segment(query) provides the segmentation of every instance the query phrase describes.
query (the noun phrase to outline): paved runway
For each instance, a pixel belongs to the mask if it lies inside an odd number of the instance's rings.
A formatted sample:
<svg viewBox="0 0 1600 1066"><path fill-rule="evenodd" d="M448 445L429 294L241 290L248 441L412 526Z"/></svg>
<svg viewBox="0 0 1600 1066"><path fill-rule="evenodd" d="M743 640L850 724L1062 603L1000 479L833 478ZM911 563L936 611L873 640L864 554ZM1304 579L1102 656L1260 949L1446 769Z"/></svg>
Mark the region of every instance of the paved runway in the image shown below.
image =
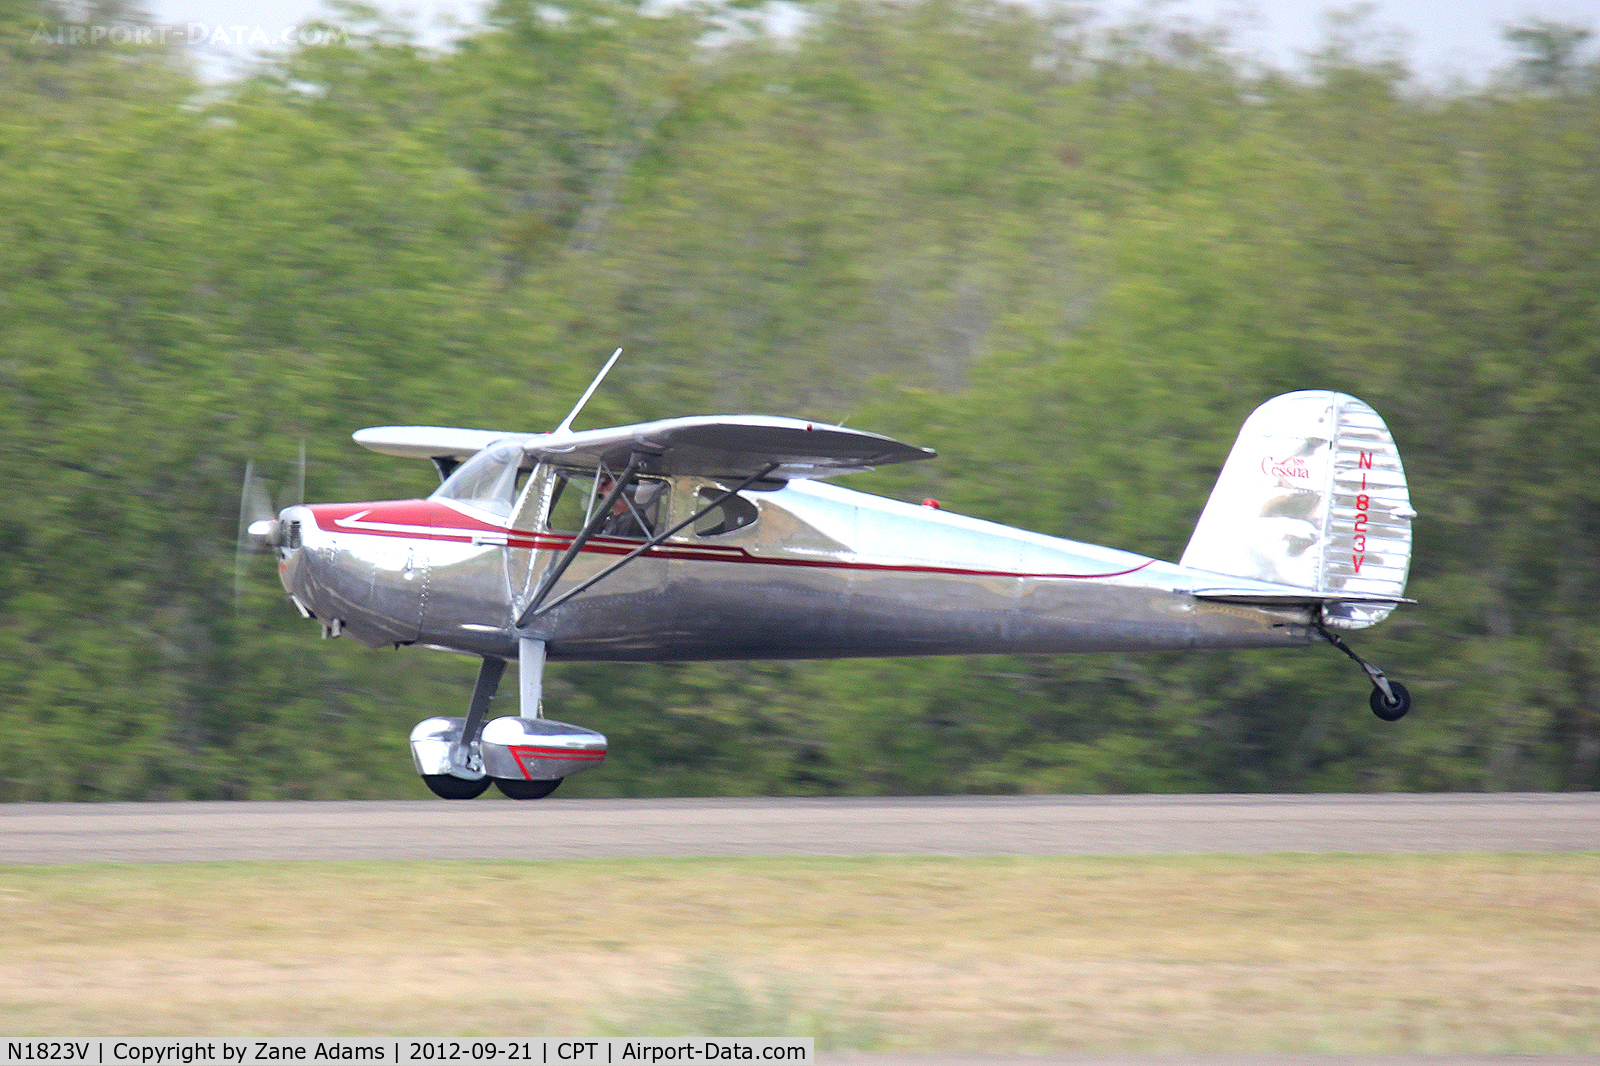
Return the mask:
<svg viewBox="0 0 1600 1066"><path fill-rule="evenodd" d="M1307 852L1415 853L1509 851L1600 851L1600 794L1394 794L1386 795L1232 795L747 799L339 802L290 802L0 805L0 864L245 860L456 858L580 858L713 855L1084 855ZM1513 1066L1573 1066L1600 1061L1594 1056L1406 1055L1338 1056L1136 1055L1017 1057L845 1054L823 1059L839 1066Z"/></svg>
<svg viewBox="0 0 1600 1066"><path fill-rule="evenodd" d="M1217 795L868 798L549 800L533 801L259 802L0 805L0 864L250 860L449 858L578 858L729 855L1074 855L1323 852L1410 853L1514 851L1600 851L1600 795L1596 793L1531 794Z"/></svg>

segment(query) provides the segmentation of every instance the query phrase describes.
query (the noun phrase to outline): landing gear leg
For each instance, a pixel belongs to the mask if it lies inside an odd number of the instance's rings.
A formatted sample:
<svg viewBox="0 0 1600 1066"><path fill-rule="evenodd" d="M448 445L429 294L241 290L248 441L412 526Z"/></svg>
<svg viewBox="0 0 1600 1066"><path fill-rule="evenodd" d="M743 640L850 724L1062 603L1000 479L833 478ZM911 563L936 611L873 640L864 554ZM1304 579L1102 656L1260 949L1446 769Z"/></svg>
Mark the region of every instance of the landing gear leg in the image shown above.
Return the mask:
<svg viewBox="0 0 1600 1066"><path fill-rule="evenodd" d="M484 775L479 747L479 740L492 698L497 690L506 665L505 660L486 656L482 662L467 715L462 724L460 734L451 746L449 760L451 769L459 773L422 774L423 781L432 792L444 799L473 799L489 788L490 779Z"/></svg>
<svg viewBox="0 0 1600 1066"><path fill-rule="evenodd" d="M543 717L541 704L543 668L546 650L544 640L525 636L519 640L519 671L520 713L514 717L497 718L487 723L481 734L482 769L506 797L522 800L539 799L552 793L566 776L598 766L605 759L607 742L602 733Z"/></svg>
<svg viewBox="0 0 1600 1066"><path fill-rule="evenodd" d="M545 657L545 641L523 637L519 639L519 717L533 719L542 718L542 685ZM509 778L493 778L494 784L506 796L513 799L538 799L550 795L560 784L562 779L542 780L524 780Z"/></svg>
<svg viewBox="0 0 1600 1066"><path fill-rule="evenodd" d="M546 649L545 641L522 636L518 641L519 661L519 716L527 718L543 718L542 689Z"/></svg>
<svg viewBox="0 0 1600 1066"><path fill-rule="evenodd" d="M1369 699L1369 705L1376 716L1385 721L1395 721L1406 715L1411 707L1411 698L1407 689L1397 681L1390 681L1381 670L1358 655L1320 619L1314 624L1317 631L1326 641L1356 662L1368 676L1374 687Z"/></svg>

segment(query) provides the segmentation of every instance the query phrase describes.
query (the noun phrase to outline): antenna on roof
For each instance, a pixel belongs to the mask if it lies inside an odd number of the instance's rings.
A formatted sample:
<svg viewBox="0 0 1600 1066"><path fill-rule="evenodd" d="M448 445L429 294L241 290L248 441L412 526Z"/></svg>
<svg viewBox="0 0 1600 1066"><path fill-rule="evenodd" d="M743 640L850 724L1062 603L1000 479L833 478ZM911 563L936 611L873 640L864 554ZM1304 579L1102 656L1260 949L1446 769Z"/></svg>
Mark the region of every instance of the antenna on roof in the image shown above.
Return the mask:
<svg viewBox="0 0 1600 1066"><path fill-rule="evenodd" d="M560 434L570 430L571 425L608 373L621 354L622 348L618 347L600 371L592 381L577 403L555 430L554 434Z"/></svg>

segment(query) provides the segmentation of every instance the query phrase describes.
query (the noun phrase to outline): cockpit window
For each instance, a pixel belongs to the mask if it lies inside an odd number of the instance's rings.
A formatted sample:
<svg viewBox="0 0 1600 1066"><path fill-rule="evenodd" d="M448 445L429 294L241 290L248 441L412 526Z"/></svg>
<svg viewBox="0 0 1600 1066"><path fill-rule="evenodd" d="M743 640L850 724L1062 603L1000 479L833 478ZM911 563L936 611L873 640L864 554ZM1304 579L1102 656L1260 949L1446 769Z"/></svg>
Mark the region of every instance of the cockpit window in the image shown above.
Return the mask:
<svg viewBox="0 0 1600 1066"><path fill-rule="evenodd" d="M667 482L642 477L630 484L612 506L610 513L597 530L599 534L626 538L643 539L653 535L657 526ZM547 526L553 531L576 532L585 526L594 508L599 506L612 488L611 478L603 476L597 479L593 474L560 473L553 490Z"/></svg>
<svg viewBox="0 0 1600 1066"><path fill-rule="evenodd" d="M523 451L519 445L509 444L483 450L460 465L433 494L432 498L452 500L504 517L509 517L522 481L528 471L520 469Z"/></svg>
<svg viewBox="0 0 1600 1066"><path fill-rule="evenodd" d="M736 494L714 507L695 521L695 533L699 536L715 536L731 532L752 524L758 519L759 512L755 504ZM724 490L712 487L699 488L697 495L697 509L707 507L723 494Z"/></svg>

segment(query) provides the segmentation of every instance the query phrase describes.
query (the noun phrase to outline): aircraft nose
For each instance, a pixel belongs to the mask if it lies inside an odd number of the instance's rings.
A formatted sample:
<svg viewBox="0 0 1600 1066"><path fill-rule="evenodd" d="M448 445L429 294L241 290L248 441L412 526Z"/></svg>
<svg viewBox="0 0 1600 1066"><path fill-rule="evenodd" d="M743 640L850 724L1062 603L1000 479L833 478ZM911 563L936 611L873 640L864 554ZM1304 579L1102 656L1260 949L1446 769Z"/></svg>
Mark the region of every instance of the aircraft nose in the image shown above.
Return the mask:
<svg viewBox="0 0 1600 1066"><path fill-rule="evenodd" d="M303 506L297 505L282 509L276 518L257 519L247 526L246 533L252 543L259 548L270 548L276 551L281 558L286 551L298 551L302 546L302 531L309 514Z"/></svg>
<svg viewBox="0 0 1600 1066"><path fill-rule="evenodd" d="M301 504L283 509L276 521L261 524L275 525L276 541L280 578L286 591L304 603L315 553L306 550L308 538L314 542L316 538L316 523L309 509Z"/></svg>
<svg viewBox="0 0 1600 1066"><path fill-rule="evenodd" d="M284 509L280 512L278 520L281 532L280 548L285 551L299 552L303 547L306 527L315 525L308 508L303 505L296 505Z"/></svg>

